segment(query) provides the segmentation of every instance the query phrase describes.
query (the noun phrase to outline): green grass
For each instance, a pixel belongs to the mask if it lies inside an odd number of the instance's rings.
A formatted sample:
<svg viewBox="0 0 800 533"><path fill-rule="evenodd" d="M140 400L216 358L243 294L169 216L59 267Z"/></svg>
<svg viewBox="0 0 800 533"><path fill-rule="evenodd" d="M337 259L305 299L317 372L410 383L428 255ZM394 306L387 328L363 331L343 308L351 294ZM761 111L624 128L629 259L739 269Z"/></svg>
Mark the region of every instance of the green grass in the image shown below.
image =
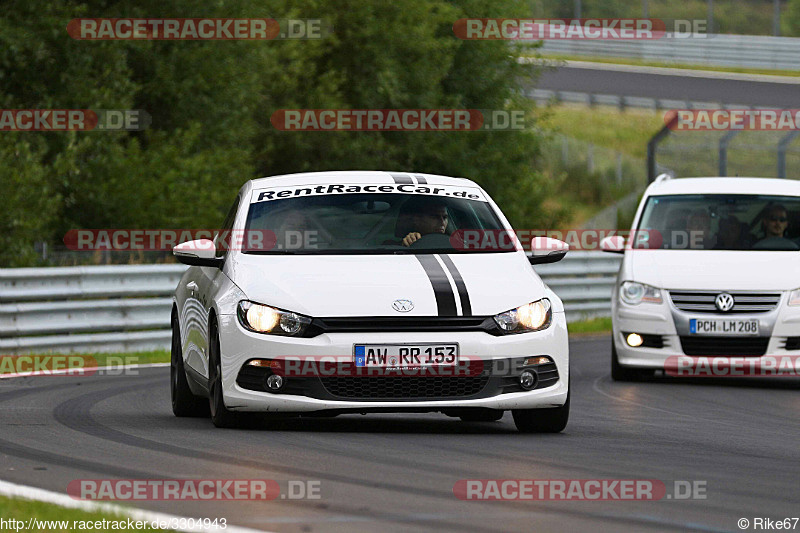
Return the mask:
<svg viewBox="0 0 800 533"><path fill-rule="evenodd" d="M115 520L127 522L127 517L106 512L90 512L62 507L52 504L41 502L0 496L0 517L7 521L11 519L26 522L25 526L20 531L64 532L69 531L87 531L74 522L87 521L95 522L105 520ZM68 521L67 527L59 527L62 525L50 524L54 527L43 525L27 530L27 521L32 518L49 521ZM111 531L111 527L91 528L95 531ZM135 529L135 531L159 531L148 527L144 529ZM6 527L6 530L14 531L14 528ZM124 531L127 529L118 529L115 531Z"/></svg>
<svg viewBox="0 0 800 533"><path fill-rule="evenodd" d="M623 112L613 107L589 107L581 105L561 105L550 107L541 119L541 126L545 129L565 135L572 138L592 143L596 145L618 151L637 158L646 158L646 142L664 126L663 114L647 110L629 109Z"/></svg>
<svg viewBox="0 0 800 533"><path fill-rule="evenodd" d="M796 70L786 70L753 68L707 65L689 64L664 61L647 60L632 58L625 58L558 54L542 53L542 58L549 60L579 61L612 64L618 64L664 68L677 68L691 70L737 73L756 75L771 75L791 77L796 77L800 76L800 71Z"/></svg>
<svg viewBox="0 0 800 533"><path fill-rule="evenodd" d="M95 361L98 367L110 366L117 367L139 364L166 363L170 362L170 353L166 350L123 353L66 354L29 354L33 357L40 358L45 361L47 357L54 356L58 358L56 363L43 363L46 369L56 369L68 365L72 367L93 366ZM0 374L11 373L30 370L29 366L18 366L13 360L13 356L8 357L0 357ZM82 361L72 362L68 359L62 359L76 356L84 358ZM26 362L25 365L31 364Z"/></svg>
<svg viewBox="0 0 800 533"><path fill-rule="evenodd" d="M610 333L612 328L612 319L609 317L603 317L601 318L597 318L579 321L576 321L568 323L568 331L570 335L592 334L601 333Z"/></svg>
<svg viewBox="0 0 800 533"><path fill-rule="evenodd" d="M98 361L98 366L105 366L109 364L113 365L120 364L120 358L123 364L139 364L162 363L166 363L170 362L170 352L167 350L156 350L154 351L123 353L105 353L89 354Z"/></svg>

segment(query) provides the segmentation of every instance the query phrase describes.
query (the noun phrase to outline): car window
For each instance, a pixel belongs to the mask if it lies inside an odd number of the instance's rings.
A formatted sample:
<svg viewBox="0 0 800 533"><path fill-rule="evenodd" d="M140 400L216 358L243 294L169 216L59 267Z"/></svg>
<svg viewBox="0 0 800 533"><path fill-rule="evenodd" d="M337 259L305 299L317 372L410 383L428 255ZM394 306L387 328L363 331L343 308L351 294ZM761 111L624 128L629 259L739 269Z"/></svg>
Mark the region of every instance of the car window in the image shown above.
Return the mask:
<svg viewBox="0 0 800 533"><path fill-rule="evenodd" d="M217 252L217 256L224 256L231 242L233 226L240 203L240 198L238 195L227 214L222 224L220 232L216 235L214 240Z"/></svg>
<svg viewBox="0 0 800 533"><path fill-rule="evenodd" d="M653 196L648 199L642 214L638 228L643 246L653 249L739 250L800 251L800 198L791 196L746 195L734 194L715 194L711 195L673 195Z"/></svg>
<svg viewBox="0 0 800 533"><path fill-rule="evenodd" d="M415 194L362 194L320 195L252 203L247 216L246 232L263 232L265 245L263 249L251 248L245 251L253 253L286 253L292 251L300 253L392 253L413 252L431 253L435 251L451 253L462 251L453 240L454 232L466 229L489 230L503 230L502 224L488 202L463 198L446 198ZM412 246L405 246L401 240L410 233L418 233L426 238Z"/></svg>

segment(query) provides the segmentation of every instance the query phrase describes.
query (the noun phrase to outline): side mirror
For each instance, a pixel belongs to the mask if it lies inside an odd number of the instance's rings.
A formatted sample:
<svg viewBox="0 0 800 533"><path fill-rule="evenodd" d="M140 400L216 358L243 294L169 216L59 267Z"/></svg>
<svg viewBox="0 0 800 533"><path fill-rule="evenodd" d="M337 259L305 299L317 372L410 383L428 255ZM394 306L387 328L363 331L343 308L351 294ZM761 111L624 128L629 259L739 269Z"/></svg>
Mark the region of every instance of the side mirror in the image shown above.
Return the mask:
<svg viewBox="0 0 800 533"><path fill-rule="evenodd" d="M600 243L600 247L602 251L612 253L619 253L621 254L625 252L625 238L621 236L617 235L607 237L603 238Z"/></svg>
<svg viewBox="0 0 800 533"><path fill-rule="evenodd" d="M534 237L531 242L531 247L532 251L528 258L531 265L554 263L563 259L569 250L569 244L559 240L546 237Z"/></svg>
<svg viewBox="0 0 800 533"><path fill-rule="evenodd" d="M216 248L214 242L208 239L200 239L189 241L178 245L173 248L173 254L181 263L192 266L219 267L223 264L223 259L216 256Z"/></svg>

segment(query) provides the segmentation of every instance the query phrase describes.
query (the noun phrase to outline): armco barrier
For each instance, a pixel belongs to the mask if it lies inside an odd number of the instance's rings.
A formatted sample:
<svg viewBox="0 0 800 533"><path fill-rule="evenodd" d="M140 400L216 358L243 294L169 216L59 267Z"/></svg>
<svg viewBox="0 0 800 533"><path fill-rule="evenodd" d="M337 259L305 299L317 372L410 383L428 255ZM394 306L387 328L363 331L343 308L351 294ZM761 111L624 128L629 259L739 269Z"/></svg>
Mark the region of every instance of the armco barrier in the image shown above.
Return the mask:
<svg viewBox="0 0 800 533"><path fill-rule="evenodd" d="M171 295L186 267L182 265L105 266L0 269L0 354L59 352L127 352L168 348L170 340L169 320L171 305ZM565 302L569 320L610 315L610 298L621 256L596 252L570 252L564 260L555 264L534 267L545 281Z"/></svg>
<svg viewBox="0 0 800 533"><path fill-rule="evenodd" d="M652 40L618 40L614 41L588 40L545 40L541 49L544 54L550 53L572 55L602 56L717 66L725 66L785 70L800 70L800 38L720 34L712 34L704 38L667 38Z"/></svg>

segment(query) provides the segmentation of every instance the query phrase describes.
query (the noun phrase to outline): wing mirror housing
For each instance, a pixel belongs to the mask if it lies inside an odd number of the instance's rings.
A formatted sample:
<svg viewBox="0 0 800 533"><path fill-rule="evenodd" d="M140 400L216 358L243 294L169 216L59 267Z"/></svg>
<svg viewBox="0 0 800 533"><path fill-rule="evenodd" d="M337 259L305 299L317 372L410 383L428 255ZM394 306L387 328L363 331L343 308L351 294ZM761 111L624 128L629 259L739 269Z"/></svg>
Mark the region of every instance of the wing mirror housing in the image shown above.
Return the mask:
<svg viewBox="0 0 800 533"><path fill-rule="evenodd" d="M546 237L534 237L531 242L531 253L527 256L531 265L554 263L559 261L564 258L569 250L569 244L563 241Z"/></svg>
<svg viewBox="0 0 800 533"><path fill-rule="evenodd" d="M178 245L173 248L173 255L182 263L188 265L195 266L214 267L219 268L223 263L224 259L216 256L216 247L213 241L208 239L200 239L189 241Z"/></svg>

